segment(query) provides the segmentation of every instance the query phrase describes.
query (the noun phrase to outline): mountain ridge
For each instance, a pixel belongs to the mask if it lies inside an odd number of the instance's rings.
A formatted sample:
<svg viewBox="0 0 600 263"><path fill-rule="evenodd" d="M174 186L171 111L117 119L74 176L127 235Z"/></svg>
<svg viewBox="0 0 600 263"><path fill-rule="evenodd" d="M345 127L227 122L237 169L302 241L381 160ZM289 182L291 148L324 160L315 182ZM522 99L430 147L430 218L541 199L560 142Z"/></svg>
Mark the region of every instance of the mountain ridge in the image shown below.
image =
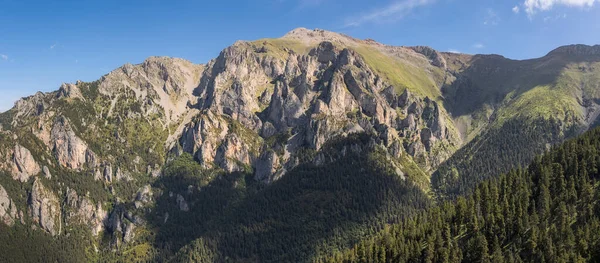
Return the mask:
<svg viewBox="0 0 600 263"><path fill-rule="evenodd" d="M594 126L600 112L600 59L584 54L595 54L597 46L562 47L539 59L511 60L498 55L471 55L440 52L425 46L395 47L327 31L299 28L280 38L236 42L204 65L169 57L151 57L136 65L128 63L91 82L64 83L57 91L32 95L17 101L12 109L0 115L0 179L2 203L8 204L3 220L19 225L31 225L59 240L82 225L90 236L88 245L117 258L128 249L144 250L151 255L169 258L186 246L166 233L152 232L184 223L204 229L217 222L235 219L237 228L221 240L218 234L197 230L186 240L222 251L233 251L212 242L228 243L239 235L259 235L248 230L267 225L280 230L287 218L264 204L305 204L314 202L335 210L327 187L348 195L344 202L355 203L350 211L335 211L335 220L349 227L329 234L321 248L308 243L306 236L293 236L297 255L319 256L319 250L353 242L369 232L370 223L382 227L378 219L394 220L402 212L424 207L431 202L470 192L479 181L492 177L512 167L529 163L533 156ZM393 189L402 193L384 194L377 207L363 203L379 191L365 193L351 182L367 183L371 177L378 181L369 187L387 193L391 191L384 182L394 182ZM238 207L239 202L268 213L270 221L245 208ZM254 246L247 254L236 254L237 259L250 259L261 250ZM330 224L315 210L302 220L318 219ZM265 258L286 259L285 255L275 253ZM318 177L330 170L341 176ZM322 182L323 186L310 184L306 178ZM400 197L415 198L414 205ZM252 222L245 221L245 214L253 215ZM286 188L297 195L286 197ZM253 206L254 198L265 206ZM211 200L224 207L212 207ZM367 210L373 218L362 216ZM196 220L207 217L207 223ZM279 244L269 249L282 249Z"/></svg>
<svg viewBox="0 0 600 263"><path fill-rule="evenodd" d="M316 29L312 30L304 27L300 27L290 31L282 36L280 39L290 38L293 39L304 39L304 37L311 37L320 36L322 41L330 41L333 39L347 39L359 43L366 43L373 44L378 46L397 47L413 49L423 48L448 55L460 55L472 57L477 56L496 57L513 61L525 61L542 59L549 56L559 54L585 54L600 55L600 45L572 44L560 46L550 51L545 56L523 59L514 59L508 58L500 54L480 54L458 53L442 51L438 51L428 46L408 46L400 45L400 46L384 44L371 39L359 39L343 34L321 29ZM127 62L121 66L101 76L100 79L111 73L129 65L140 65L149 61L169 59L176 60L180 60L194 65L201 66L208 64L208 62L204 63L195 63L182 57L162 56L150 56L140 63L134 64ZM233 44L256 42L260 40L238 40ZM74 83L63 83L60 85L72 84L76 84L84 81L78 80ZM317 38L308 40L309 43L318 42ZM20 98L25 99L34 96L34 94ZM37 91L43 93L52 93L59 90L45 92ZM4 112L11 110L11 107Z"/></svg>

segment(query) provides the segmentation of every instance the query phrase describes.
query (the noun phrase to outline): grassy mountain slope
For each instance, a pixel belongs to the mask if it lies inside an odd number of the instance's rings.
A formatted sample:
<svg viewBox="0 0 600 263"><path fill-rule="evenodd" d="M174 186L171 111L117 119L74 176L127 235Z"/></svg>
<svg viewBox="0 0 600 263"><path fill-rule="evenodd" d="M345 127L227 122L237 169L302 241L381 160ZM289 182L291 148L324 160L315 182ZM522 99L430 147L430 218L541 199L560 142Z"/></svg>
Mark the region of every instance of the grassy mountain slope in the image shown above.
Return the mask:
<svg viewBox="0 0 600 263"><path fill-rule="evenodd" d="M600 55L594 47L584 46L566 46L558 49L539 59L520 61L509 60L499 56L480 55L472 56L465 55L445 54L456 77L455 81L444 87L445 104L461 129L467 143L441 166L432 176L432 180L441 198L470 192L477 183L496 174L506 172L513 167L529 163L535 154L539 154L547 150L549 146L576 135L591 127L596 121L600 112L598 86Z"/></svg>

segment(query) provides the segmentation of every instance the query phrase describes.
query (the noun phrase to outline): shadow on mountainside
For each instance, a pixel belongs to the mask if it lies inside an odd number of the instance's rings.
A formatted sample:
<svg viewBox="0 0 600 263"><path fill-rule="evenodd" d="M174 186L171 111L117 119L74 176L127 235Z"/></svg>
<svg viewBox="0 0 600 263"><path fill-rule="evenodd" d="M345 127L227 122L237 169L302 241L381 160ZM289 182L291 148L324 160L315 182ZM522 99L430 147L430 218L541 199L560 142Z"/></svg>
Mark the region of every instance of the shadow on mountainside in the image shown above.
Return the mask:
<svg viewBox="0 0 600 263"><path fill-rule="evenodd" d="M600 62L600 55L583 55L569 54L559 49L541 58L526 60L513 60L497 55L474 55L469 61L459 62L468 65L456 75L457 79L451 85L445 84L442 88L442 92L445 98L444 105L451 115L455 117L473 113L481 108L485 104L497 105L511 92L515 92L514 98L536 87L554 84L561 75L562 71L570 64L585 62Z"/></svg>
<svg viewBox="0 0 600 263"><path fill-rule="evenodd" d="M195 181L184 177L165 177L155 184L165 191L158 201L156 211L149 222L159 230L155 245L171 252L160 255L170 257L181 248L195 239L202 239L212 251L195 251L188 246L178 256L177 261L190 257L190 253L197 255L217 255L211 260L220 261L284 262L310 261L314 257L337 248L349 247L366 234L373 233L387 224L429 206L429 199L420 189L391 172L384 163L373 158L373 153L351 154L324 166L304 164L291 171L278 181L266 186L256 183L251 176L240 173L223 175L190 194L179 192L187 189L188 185L194 185ZM189 212L176 211L176 193L182 194L189 204ZM168 221L164 223L165 213L169 213ZM171 198L168 192L174 192Z"/></svg>

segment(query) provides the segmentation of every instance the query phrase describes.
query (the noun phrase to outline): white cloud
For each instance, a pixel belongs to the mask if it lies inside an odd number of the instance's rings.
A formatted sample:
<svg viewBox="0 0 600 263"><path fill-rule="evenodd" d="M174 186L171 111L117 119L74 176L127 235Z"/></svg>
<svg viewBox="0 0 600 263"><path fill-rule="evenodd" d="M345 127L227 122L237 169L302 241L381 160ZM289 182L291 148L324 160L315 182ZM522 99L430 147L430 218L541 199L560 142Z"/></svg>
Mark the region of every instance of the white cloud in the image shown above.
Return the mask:
<svg viewBox="0 0 600 263"><path fill-rule="evenodd" d="M0 58L3 60L8 60L8 56L4 54L0 54Z"/></svg>
<svg viewBox="0 0 600 263"><path fill-rule="evenodd" d="M525 0L524 4L523 4L525 8L525 12L530 16L531 16L541 11L546 11L552 9L556 5L562 5L570 7L592 7L596 1L600 1L600 0Z"/></svg>
<svg viewBox="0 0 600 263"><path fill-rule="evenodd" d="M482 43L476 43L472 46L477 49L481 49L485 47Z"/></svg>
<svg viewBox="0 0 600 263"><path fill-rule="evenodd" d="M485 25L490 25L494 26L499 24L500 20L499 16L497 14L493 9L489 8L487 8L485 19L483 23Z"/></svg>
<svg viewBox="0 0 600 263"><path fill-rule="evenodd" d="M449 49L448 52L450 53L461 54L461 52L455 49Z"/></svg>
<svg viewBox="0 0 600 263"><path fill-rule="evenodd" d="M416 8L427 5L432 4L436 0L405 0L401 1L396 1L383 8L374 10L370 12L348 20L345 26L347 27L352 26L359 26L365 23L386 20L397 20L403 18Z"/></svg>
<svg viewBox="0 0 600 263"><path fill-rule="evenodd" d="M557 14L557 15L553 17L551 16L547 16L543 18L543 20L544 22L555 21L562 19L568 18L566 14Z"/></svg>
<svg viewBox="0 0 600 263"><path fill-rule="evenodd" d="M54 49L57 45L57 43L56 43L52 45L51 44L50 49Z"/></svg>
<svg viewBox="0 0 600 263"><path fill-rule="evenodd" d="M514 6L512 9L513 13L517 14L521 11L520 10L519 6Z"/></svg>

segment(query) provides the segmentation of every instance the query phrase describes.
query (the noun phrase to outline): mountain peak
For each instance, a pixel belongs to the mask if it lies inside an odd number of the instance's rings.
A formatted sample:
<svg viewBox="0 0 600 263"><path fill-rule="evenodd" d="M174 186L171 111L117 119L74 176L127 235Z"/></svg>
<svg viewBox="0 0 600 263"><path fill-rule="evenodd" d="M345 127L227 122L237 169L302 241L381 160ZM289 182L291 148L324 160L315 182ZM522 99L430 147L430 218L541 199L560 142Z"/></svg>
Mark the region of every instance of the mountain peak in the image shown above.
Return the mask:
<svg viewBox="0 0 600 263"><path fill-rule="evenodd" d="M560 54L571 55L578 55L589 56L591 55L596 56L600 56L600 45L596 45L592 46L581 44L576 44L572 45L568 45L559 47L555 49L548 53L548 55L556 55Z"/></svg>
<svg viewBox="0 0 600 263"><path fill-rule="evenodd" d="M326 41L342 43L355 43L363 41L343 34L325 30L321 29L312 29L302 28L297 28L289 32L281 38L286 39L298 40L307 43L312 43Z"/></svg>

